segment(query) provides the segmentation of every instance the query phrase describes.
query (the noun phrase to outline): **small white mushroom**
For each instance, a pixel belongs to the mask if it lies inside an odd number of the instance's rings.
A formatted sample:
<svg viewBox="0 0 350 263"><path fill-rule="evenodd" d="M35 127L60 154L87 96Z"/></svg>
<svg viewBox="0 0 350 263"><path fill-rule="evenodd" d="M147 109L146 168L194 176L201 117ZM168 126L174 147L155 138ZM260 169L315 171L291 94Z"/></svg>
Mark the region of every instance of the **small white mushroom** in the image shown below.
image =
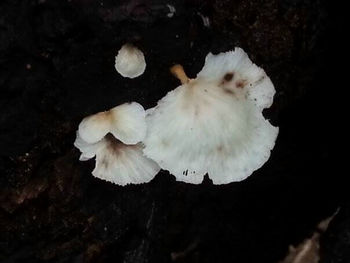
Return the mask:
<svg viewBox="0 0 350 263"><path fill-rule="evenodd" d="M115 107L108 111L95 114L83 119L79 126L74 144L81 152L80 161L86 161L96 156L96 166L92 173L95 177L121 185L145 183L150 181L160 170L159 166L153 161L144 156L142 150L143 146L140 142L144 139L146 132L145 112L143 108L140 104L134 102L125 104Z"/></svg>
<svg viewBox="0 0 350 263"><path fill-rule="evenodd" d="M169 9L169 14L168 12L167 17L172 18L176 12L176 10L174 6L173 5L167 4L167 6Z"/></svg>
<svg viewBox="0 0 350 263"><path fill-rule="evenodd" d="M88 143L94 143L100 140L109 132L110 128L110 112L108 111L106 112L101 112L87 117L83 119L79 125L79 126L78 130L81 138Z"/></svg>
<svg viewBox="0 0 350 263"><path fill-rule="evenodd" d="M135 144L141 141L145 138L146 134L146 128L145 111L143 107L138 103L132 102L133 103L128 103L115 107L110 110L110 115L111 121L110 132L117 138L121 141L126 144Z"/></svg>
<svg viewBox="0 0 350 263"><path fill-rule="evenodd" d="M117 56L115 58L115 67L118 73L122 75L124 77L131 78L135 78L141 75L142 75L145 70L146 66L145 58L143 52L136 47L131 44L124 44L118 52Z"/></svg>
<svg viewBox="0 0 350 263"><path fill-rule="evenodd" d="M146 134L146 130L145 111L141 105L135 102L130 103L125 103L115 107L107 111L98 113L87 117L83 119L79 126L79 133L81 138L88 143L94 143L102 139L109 132L125 144L135 144L143 140Z"/></svg>
<svg viewBox="0 0 350 263"><path fill-rule="evenodd" d="M134 145L127 145L116 139L112 134L108 134L99 141L93 144L90 144L81 139L78 132L77 138L74 144L82 152L81 155L80 160L84 161L92 158L96 155L96 164L94 169L92 172L93 176L119 185L136 184L146 183L152 180L157 173L159 172L160 168L156 163L143 155L142 149L143 145L139 143Z"/></svg>
<svg viewBox="0 0 350 263"><path fill-rule="evenodd" d="M147 135L144 141L145 146L144 153L159 164L161 168L166 169L175 176L177 180L197 184L202 182L204 176L207 172L214 184L221 184L244 180L267 161L274 146L278 132L278 128L271 125L262 115L262 110L271 105L275 91L274 86L264 71L251 62L246 53L240 47L235 50L217 55L209 54L206 58L204 67L195 80L188 78L184 72L182 67L178 65L172 68L172 73L181 80L182 85L167 94L164 98L160 100L155 108L148 112L146 119L148 128Z"/></svg>

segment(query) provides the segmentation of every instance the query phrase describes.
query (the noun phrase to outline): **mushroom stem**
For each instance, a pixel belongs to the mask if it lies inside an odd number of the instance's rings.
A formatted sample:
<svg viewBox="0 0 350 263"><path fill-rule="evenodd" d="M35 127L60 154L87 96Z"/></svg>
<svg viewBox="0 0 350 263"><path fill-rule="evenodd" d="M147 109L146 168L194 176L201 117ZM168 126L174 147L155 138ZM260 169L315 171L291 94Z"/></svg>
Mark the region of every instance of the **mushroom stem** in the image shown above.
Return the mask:
<svg viewBox="0 0 350 263"><path fill-rule="evenodd" d="M181 81L182 84L185 84L189 82L190 80L184 71L184 70L182 66L183 65L177 64L170 68L171 73L177 78Z"/></svg>

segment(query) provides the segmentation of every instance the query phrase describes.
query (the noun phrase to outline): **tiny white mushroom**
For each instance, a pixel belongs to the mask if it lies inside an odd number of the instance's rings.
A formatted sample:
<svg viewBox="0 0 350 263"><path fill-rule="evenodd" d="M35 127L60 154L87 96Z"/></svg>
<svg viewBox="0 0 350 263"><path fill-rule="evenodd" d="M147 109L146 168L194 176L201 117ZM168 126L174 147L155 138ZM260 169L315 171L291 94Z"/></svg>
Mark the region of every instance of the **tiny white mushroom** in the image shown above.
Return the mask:
<svg viewBox="0 0 350 263"><path fill-rule="evenodd" d="M235 50L217 55L208 54L204 67L195 80L188 78L184 72L182 67L178 65L172 68L172 73L181 80L182 85L167 94L153 110L149 111L146 118L148 127L147 135L144 141L145 146L144 153L159 164L161 168L168 170L175 176L177 180L197 184L202 182L204 176L207 172L214 184L221 184L243 180L267 161L274 146L278 132L278 128L271 125L262 115L262 110L271 105L275 91L274 86L264 71L251 62L246 53L240 47Z"/></svg>
<svg viewBox="0 0 350 263"><path fill-rule="evenodd" d="M110 128L110 115L108 111L106 112L101 112L87 117L83 119L79 125L79 133L81 138L85 141L89 143L94 143L100 140L109 132Z"/></svg>
<svg viewBox="0 0 350 263"><path fill-rule="evenodd" d="M111 124L110 131L113 135L121 141L126 144L135 144L141 141L145 138L146 134L146 123L145 116L146 114L144 108L138 103L133 102L131 103L126 103L116 107L112 108L110 111Z"/></svg>
<svg viewBox="0 0 350 263"><path fill-rule="evenodd" d="M92 158L96 155L96 164L94 169L92 172L93 176L119 185L136 184L146 183L152 180L157 173L159 172L160 168L156 163L143 155L142 149L143 145L139 143L134 145L127 145L116 139L112 134L108 134L99 141L93 144L89 144L80 138L79 134L77 134L77 138L74 145L82 152L80 160L84 161Z"/></svg>
<svg viewBox="0 0 350 263"><path fill-rule="evenodd" d="M142 150L143 146L140 142L144 139L146 132L145 111L139 103L128 103L115 107L108 111L95 114L83 119L79 126L74 144L81 152L80 161L86 161L96 156L96 166L92 173L95 177L121 185L145 183L148 182L159 172L160 168L155 162L144 156Z"/></svg>
<svg viewBox="0 0 350 263"><path fill-rule="evenodd" d="M109 132L125 144L135 144L143 140L146 134L146 128L145 111L141 105L135 102L130 103L125 103L115 107L107 111L98 113L84 118L79 125L79 136L85 141L89 143L94 143L102 139Z"/></svg>
<svg viewBox="0 0 350 263"><path fill-rule="evenodd" d="M170 18L172 18L176 12L176 10L174 6L169 4L167 4L167 6L169 9L169 13L166 15Z"/></svg>
<svg viewBox="0 0 350 263"><path fill-rule="evenodd" d="M131 44L124 44L118 52L117 56L115 58L115 67L118 73L122 75L124 77L131 78L135 78L141 75L142 75L145 70L146 66L145 58L143 52L136 47Z"/></svg>

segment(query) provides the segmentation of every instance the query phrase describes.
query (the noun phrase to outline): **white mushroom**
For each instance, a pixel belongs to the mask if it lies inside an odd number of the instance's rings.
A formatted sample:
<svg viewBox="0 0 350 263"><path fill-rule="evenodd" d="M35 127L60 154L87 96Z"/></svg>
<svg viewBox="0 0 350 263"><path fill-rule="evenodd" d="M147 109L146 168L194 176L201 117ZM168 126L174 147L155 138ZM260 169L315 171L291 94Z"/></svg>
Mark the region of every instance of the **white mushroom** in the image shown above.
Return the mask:
<svg viewBox="0 0 350 263"><path fill-rule="evenodd" d="M150 181L160 170L159 166L153 161L144 156L142 150L143 146L140 142L144 139L146 132L145 112L143 108L140 104L133 102L115 107L108 111L95 114L83 119L79 126L74 144L81 152L80 161L88 160L96 156L96 166L92 173L95 177L121 185L145 183Z"/></svg>
<svg viewBox="0 0 350 263"><path fill-rule="evenodd" d="M143 140L146 134L146 130L145 111L141 105L135 102L127 103L114 107L108 111L98 113L87 117L83 119L79 126L79 134L83 140L89 143L94 143L102 139L109 132L125 144L135 144Z"/></svg>
<svg viewBox="0 0 350 263"><path fill-rule="evenodd" d="M74 144L82 152L80 160L84 161L93 158L96 154L96 164L94 169L92 172L93 176L119 185L136 184L146 183L152 180L159 171L160 169L158 165L153 161L144 156L142 150L143 146L139 143L134 145L127 145L118 140L113 135L108 134L99 141L93 144L89 144L82 139L77 132L77 138Z"/></svg>
<svg viewBox="0 0 350 263"><path fill-rule="evenodd" d="M146 128L145 111L143 107L137 103L133 102L129 104L123 104L119 106L115 107L110 110L111 125L110 132L117 138L121 141L126 144L135 144L141 141L145 138L146 134Z"/></svg>
<svg viewBox="0 0 350 263"><path fill-rule="evenodd" d="M167 17L172 18L176 12L176 10L174 6L173 5L167 4L167 6L169 9L169 14L168 12Z"/></svg>
<svg viewBox="0 0 350 263"><path fill-rule="evenodd" d="M146 118L148 128L147 135L144 141L145 146L144 153L159 164L161 168L166 169L175 176L177 180L197 184L202 182L204 176L207 172L214 184L221 184L243 180L267 161L274 146L278 132L278 128L271 125L262 115L262 110L271 105L275 91L274 86L264 71L251 62L246 53L240 47L235 50L217 55L208 54L202 71L198 74L196 79L188 79L181 66L172 67L172 72L181 80L182 85L167 94L153 110L149 111Z"/></svg>
<svg viewBox="0 0 350 263"><path fill-rule="evenodd" d="M141 75L142 75L145 70L146 66L145 58L143 52L136 47L131 44L124 44L118 52L118 54L115 58L115 67L118 73L122 75L124 77L131 78L135 78Z"/></svg>

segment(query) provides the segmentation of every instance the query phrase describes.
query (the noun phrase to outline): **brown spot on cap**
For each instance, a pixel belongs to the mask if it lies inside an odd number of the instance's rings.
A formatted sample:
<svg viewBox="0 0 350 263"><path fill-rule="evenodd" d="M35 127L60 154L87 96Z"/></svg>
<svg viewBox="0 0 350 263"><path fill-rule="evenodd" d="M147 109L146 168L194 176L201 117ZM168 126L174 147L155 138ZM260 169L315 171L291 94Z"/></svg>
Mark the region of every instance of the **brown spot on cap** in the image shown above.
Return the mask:
<svg viewBox="0 0 350 263"><path fill-rule="evenodd" d="M236 87L239 88L244 88L246 84L246 81L244 80L239 80L238 82L237 80Z"/></svg>
<svg viewBox="0 0 350 263"><path fill-rule="evenodd" d="M231 81L233 79L234 75L234 73L233 72L225 74L224 79L226 81Z"/></svg>

